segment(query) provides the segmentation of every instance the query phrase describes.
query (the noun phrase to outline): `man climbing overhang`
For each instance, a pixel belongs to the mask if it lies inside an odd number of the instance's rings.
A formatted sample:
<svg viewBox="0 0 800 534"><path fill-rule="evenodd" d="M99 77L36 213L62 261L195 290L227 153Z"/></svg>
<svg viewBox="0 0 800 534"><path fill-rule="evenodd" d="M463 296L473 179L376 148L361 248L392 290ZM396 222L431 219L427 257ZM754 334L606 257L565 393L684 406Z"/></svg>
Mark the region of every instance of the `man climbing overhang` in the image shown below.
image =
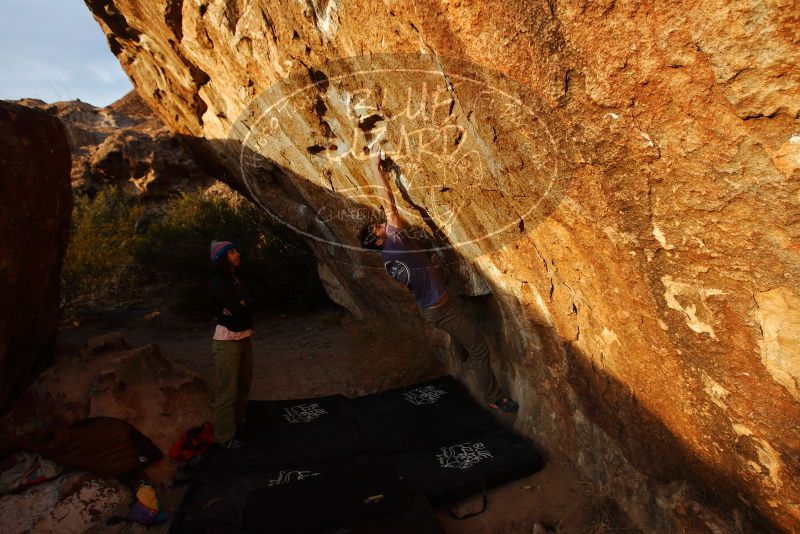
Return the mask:
<svg viewBox="0 0 800 534"><path fill-rule="evenodd" d="M492 370L490 349L482 336L469 321L464 312L465 307L458 297L452 297L448 294L445 281L439 269L433 265L430 258L404 233L405 225L398 211L387 173L382 164L382 151L376 139L364 150L369 156L368 163L369 171L379 195L386 217L386 223L369 223L360 230L359 238L362 248L380 252L385 270L391 276L412 291L423 316L429 322L448 333L454 342L462 346L472 363L477 376L478 386L485 401L490 408L507 412L516 412L519 406L502 391Z"/></svg>

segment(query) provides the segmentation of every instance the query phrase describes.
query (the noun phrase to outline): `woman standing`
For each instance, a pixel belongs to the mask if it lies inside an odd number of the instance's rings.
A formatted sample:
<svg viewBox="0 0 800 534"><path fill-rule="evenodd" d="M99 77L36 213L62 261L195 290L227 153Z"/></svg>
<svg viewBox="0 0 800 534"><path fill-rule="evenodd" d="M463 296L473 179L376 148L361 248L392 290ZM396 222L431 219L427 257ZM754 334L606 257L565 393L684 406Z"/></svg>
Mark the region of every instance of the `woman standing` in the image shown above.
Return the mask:
<svg viewBox="0 0 800 534"><path fill-rule="evenodd" d="M214 428L216 442L227 448L238 448L243 444L235 438L238 429L242 428L245 422L246 410L252 379L252 341L253 327L251 310L253 302L251 295L237 274L242 259L235 243L224 241L212 241L210 254L214 270L209 286L211 299L214 306L217 324L212 339L212 346L217 376L217 386L214 404Z"/></svg>

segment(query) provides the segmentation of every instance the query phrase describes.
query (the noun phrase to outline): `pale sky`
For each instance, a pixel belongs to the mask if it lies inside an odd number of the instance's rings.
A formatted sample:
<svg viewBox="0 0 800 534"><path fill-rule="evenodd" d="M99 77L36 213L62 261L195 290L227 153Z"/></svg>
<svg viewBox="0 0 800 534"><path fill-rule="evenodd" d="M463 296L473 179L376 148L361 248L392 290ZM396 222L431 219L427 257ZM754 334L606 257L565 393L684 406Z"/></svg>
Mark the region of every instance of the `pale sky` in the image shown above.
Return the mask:
<svg viewBox="0 0 800 534"><path fill-rule="evenodd" d="M103 33L82 0L0 0L0 99L38 98L47 102L78 99L97 106L105 106L125 95L133 87L115 57L110 51Z"/></svg>

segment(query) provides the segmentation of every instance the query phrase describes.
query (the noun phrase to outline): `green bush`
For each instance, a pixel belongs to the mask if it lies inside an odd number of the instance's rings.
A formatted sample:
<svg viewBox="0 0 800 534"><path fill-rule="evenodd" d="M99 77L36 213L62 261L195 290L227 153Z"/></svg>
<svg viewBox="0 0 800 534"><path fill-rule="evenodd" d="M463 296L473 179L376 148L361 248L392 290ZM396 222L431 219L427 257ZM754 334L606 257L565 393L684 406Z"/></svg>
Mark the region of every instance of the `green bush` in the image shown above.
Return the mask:
<svg viewBox="0 0 800 534"><path fill-rule="evenodd" d="M69 243L63 264L61 294L63 307L90 307L110 299L125 299L136 285L137 268L133 261L132 252L137 236L137 227L144 211L129 194L115 188L110 188L100 192L92 199L84 195L75 195Z"/></svg>
<svg viewBox="0 0 800 534"><path fill-rule="evenodd" d="M264 308L274 311L295 311L313 307L325 298L316 271L316 260L299 239L273 222L268 215L240 197L207 196L199 192L187 194L171 199L165 205L142 207L136 198L115 189L101 192L93 199L77 197L69 246L63 274L65 303L72 306L98 308L120 306L134 298L181 314L202 317L211 316L206 288L211 269L209 253L211 240L233 240L240 248L243 261L242 273Z"/></svg>
<svg viewBox="0 0 800 534"><path fill-rule="evenodd" d="M148 284L157 285L159 281L169 281L172 308L184 314L207 314L206 286L210 272L210 242L215 239L236 242L242 254L242 273L265 308L276 310L294 310L308 308L318 301L323 292L316 271L316 260L298 239L273 223L269 216L250 203L240 199L231 200L217 196L208 197L198 193L184 195L170 202L165 211L148 225L142 239L137 242L134 255L148 278Z"/></svg>

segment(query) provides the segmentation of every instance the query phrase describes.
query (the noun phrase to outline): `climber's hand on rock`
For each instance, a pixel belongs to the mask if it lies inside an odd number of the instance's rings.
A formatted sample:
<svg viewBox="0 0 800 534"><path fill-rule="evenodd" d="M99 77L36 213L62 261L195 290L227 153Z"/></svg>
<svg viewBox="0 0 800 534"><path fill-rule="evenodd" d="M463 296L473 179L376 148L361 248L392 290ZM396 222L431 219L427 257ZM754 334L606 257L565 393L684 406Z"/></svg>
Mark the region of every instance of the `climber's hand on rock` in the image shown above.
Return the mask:
<svg viewBox="0 0 800 534"><path fill-rule="evenodd" d="M377 142L370 146L364 146L364 151L368 156L368 166L372 180L372 186L377 189L377 194L384 200L388 200L387 194L389 193L389 179L381 167L380 162L380 158L381 150Z"/></svg>
<svg viewBox="0 0 800 534"><path fill-rule="evenodd" d="M224 308L222 313L223 313L224 316L231 316L232 314L231 310L227 309L229 308Z"/></svg>
<svg viewBox="0 0 800 534"><path fill-rule="evenodd" d="M369 146L364 147L365 154L369 155L368 162L374 173L376 173L376 178L382 178L383 176L382 170L380 166L380 160L381 148L377 142L373 142L373 144Z"/></svg>

